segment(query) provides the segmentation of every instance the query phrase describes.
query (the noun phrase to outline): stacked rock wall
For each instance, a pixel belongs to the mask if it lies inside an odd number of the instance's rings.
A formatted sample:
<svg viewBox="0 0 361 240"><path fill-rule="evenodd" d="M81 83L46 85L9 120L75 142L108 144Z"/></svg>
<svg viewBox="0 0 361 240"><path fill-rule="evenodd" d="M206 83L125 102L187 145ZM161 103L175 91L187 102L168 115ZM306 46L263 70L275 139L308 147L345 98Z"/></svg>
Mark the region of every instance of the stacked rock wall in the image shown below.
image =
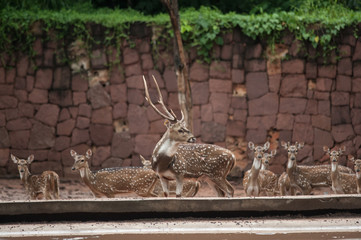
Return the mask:
<svg viewBox="0 0 361 240"><path fill-rule="evenodd" d="M65 177L78 176L70 171L73 161L69 152L71 148L82 154L89 148L93 148L94 156L91 162L92 169L116 166L140 166L139 154L149 158L155 145L165 130L164 122L147 104L144 98L143 74L150 79L152 75L156 77L167 105L179 114L176 77L171 46L154 48L150 29L135 26L131 37L132 47L125 41L119 51L110 46L94 46L89 58L81 49L81 43L74 41L64 47L56 41L42 42L40 37L34 42L35 57L31 59L20 52L13 58L3 55L7 65L0 65L0 177L18 177L17 169L10 159L10 153L24 158L33 153L36 161L32 165L32 172L37 173L50 168ZM188 56L193 103L194 135L202 142L213 143L228 147L236 152L243 170L251 162L243 152L247 141L261 143L270 140L274 149L278 141L305 141L305 148L299 153L299 159L305 164L326 163L322 146L346 145L348 154L361 155L361 38L357 39L346 31L341 37L337 52L328 59L317 58L315 49L305 47L289 34L272 49L262 42L252 40L242 35L238 28L224 36L224 46L214 46L212 56L214 60L209 64L198 62L195 49L190 50ZM285 169L286 152L279 149L279 153L270 168L279 174ZM156 94L153 83L149 80L151 94L155 101ZM65 54L71 61L61 61ZM102 35L99 29L94 34Z"/></svg>

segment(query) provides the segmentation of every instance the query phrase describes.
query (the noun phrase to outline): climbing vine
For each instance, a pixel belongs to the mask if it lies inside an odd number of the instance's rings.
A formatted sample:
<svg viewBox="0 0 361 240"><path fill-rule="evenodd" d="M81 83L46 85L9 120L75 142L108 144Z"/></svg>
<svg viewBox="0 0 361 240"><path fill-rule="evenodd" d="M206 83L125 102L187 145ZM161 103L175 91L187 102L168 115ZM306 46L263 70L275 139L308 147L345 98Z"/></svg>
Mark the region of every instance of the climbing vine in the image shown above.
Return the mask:
<svg viewBox="0 0 361 240"><path fill-rule="evenodd" d="M243 15L232 12L225 14L215 8L203 7L197 10L190 8L180 12L182 38L188 48L192 47L196 48L200 57L207 62L211 61L211 50L215 44L222 45L224 33L239 26L243 34L253 39L265 39L272 43L280 40L283 33L287 30L295 35L297 39L302 41L322 50L326 53L336 47L335 39L344 28L353 26L356 36L359 32L357 26L361 21L361 12L348 9L336 3L334 5L320 7L310 6L290 12L262 13L255 15ZM166 13L153 16L148 16L131 9L78 9L53 11L49 10L20 10L7 7L0 10L0 52L3 57L4 53L10 56L19 51L28 53L29 56L34 56L33 44L37 36L33 26L40 24L42 32L42 41L49 41L49 36L54 36L55 40L72 39L81 39L89 49L95 44L113 45L119 52L122 39L129 39L129 30L132 23L142 22L150 26L158 26L162 29L161 40L170 41L172 32L170 28L169 17ZM105 29L103 39L94 38L92 25L99 25ZM153 38L153 43L158 44L162 43Z"/></svg>

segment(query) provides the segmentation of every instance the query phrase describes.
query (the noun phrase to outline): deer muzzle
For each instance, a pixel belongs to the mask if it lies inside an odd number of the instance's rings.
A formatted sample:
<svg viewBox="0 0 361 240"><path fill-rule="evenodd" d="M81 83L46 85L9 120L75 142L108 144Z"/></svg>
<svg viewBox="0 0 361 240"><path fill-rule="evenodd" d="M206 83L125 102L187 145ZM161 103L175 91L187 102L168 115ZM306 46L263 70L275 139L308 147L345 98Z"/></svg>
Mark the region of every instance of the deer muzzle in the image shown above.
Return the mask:
<svg viewBox="0 0 361 240"><path fill-rule="evenodd" d="M187 142L190 143L195 143L196 139L195 137L192 137L188 139Z"/></svg>

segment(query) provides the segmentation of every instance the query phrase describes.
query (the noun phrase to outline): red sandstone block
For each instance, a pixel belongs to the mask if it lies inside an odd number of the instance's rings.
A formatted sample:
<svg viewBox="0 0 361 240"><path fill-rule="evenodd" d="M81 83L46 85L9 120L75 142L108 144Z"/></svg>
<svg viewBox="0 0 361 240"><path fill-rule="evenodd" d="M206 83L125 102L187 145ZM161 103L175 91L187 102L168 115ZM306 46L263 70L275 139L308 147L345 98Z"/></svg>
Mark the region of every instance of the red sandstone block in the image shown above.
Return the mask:
<svg viewBox="0 0 361 240"><path fill-rule="evenodd" d="M340 143L344 141L352 138L355 134L354 132L351 124L342 124L340 125L332 126L332 130L331 132L333 137L337 143Z"/></svg>
<svg viewBox="0 0 361 240"><path fill-rule="evenodd" d="M283 61L282 64L282 73L296 74L300 74L304 73L305 65L304 60L298 59L291 59L293 60Z"/></svg>
<svg viewBox="0 0 361 240"><path fill-rule="evenodd" d="M45 69L39 69L36 71L35 82L35 87L39 89L46 89L46 90L50 89L52 84L53 78L53 72L52 70L48 68L43 68Z"/></svg>
<svg viewBox="0 0 361 240"><path fill-rule="evenodd" d="M268 92L269 88L268 85L268 81L267 74L264 72L251 72L246 75L246 87L248 99L253 99L258 98L264 95Z"/></svg>
<svg viewBox="0 0 361 240"><path fill-rule="evenodd" d="M123 60L124 64L129 65L129 64L133 64L139 61L139 55L137 51L137 50L130 48L125 48L123 52Z"/></svg>
<svg viewBox="0 0 361 240"><path fill-rule="evenodd" d="M210 77L220 79L231 79L231 66L230 62L222 61L214 61L211 63L210 70Z"/></svg>
<svg viewBox="0 0 361 240"><path fill-rule="evenodd" d="M75 120L73 119L69 119L57 124L57 135L61 135L70 136L75 126Z"/></svg>
<svg viewBox="0 0 361 240"><path fill-rule="evenodd" d="M246 60L245 63L245 70L248 72L253 72L266 71L266 61L263 59L255 59L253 60Z"/></svg>
<svg viewBox="0 0 361 240"><path fill-rule="evenodd" d="M105 107L93 110L91 120L92 123L97 124L104 124L111 125L113 121L112 120L112 107L110 106L106 106L108 107Z"/></svg>
<svg viewBox="0 0 361 240"><path fill-rule="evenodd" d="M92 52L91 59L92 68L95 69L101 69L106 67L108 63L107 62L106 54L105 53L104 49L97 49Z"/></svg>
<svg viewBox="0 0 361 240"><path fill-rule="evenodd" d="M27 73L29 62L28 57L26 56L21 56L18 60L16 64L17 74L18 77L25 77Z"/></svg>
<svg viewBox="0 0 361 240"><path fill-rule="evenodd" d="M360 37L359 39L356 43L356 45L353 56L352 60L354 61L359 60L361 60L361 44Z"/></svg>
<svg viewBox="0 0 361 240"><path fill-rule="evenodd" d="M352 63L351 58L343 58L338 62L337 73L340 75L344 75L351 76L352 74Z"/></svg>
<svg viewBox="0 0 361 240"><path fill-rule="evenodd" d="M192 82L191 85L192 92L192 96L193 104L197 105L200 104L207 104L209 101L209 94L210 96L209 87L209 83L207 82Z"/></svg>
<svg viewBox="0 0 361 240"><path fill-rule="evenodd" d="M336 75L337 69L335 65L322 65L318 67L318 77L323 78L329 78L331 79L336 77Z"/></svg>
<svg viewBox="0 0 361 240"><path fill-rule="evenodd" d="M212 94L212 92L216 92L231 93L232 91L232 82L229 80L211 79L209 81L209 89Z"/></svg>
<svg viewBox="0 0 361 240"><path fill-rule="evenodd" d="M100 146L102 147L97 147L95 151L93 152L93 156L91 162L92 162L92 166L98 166L102 165L103 162L111 156L111 150L110 146Z"/></svg>
<svg viewBox="0 0 361 240"><path fill-rule="evenodd" d="M38 111L35 116L36 119L50 126L51 126L55 127L58 120L58 118L60 110L58 106L53 104L43 104L45 105L41 105Z"/></svg>
<svg viewBox="0 0 361 240"><path fill-rule="evenodd" d="M33 124L33 128L31 129L28 148L31 149L44 149L51 148L54 146L55 140L55 129L56 128L47 126L39 122L35 122L35 124Z"/></svg>

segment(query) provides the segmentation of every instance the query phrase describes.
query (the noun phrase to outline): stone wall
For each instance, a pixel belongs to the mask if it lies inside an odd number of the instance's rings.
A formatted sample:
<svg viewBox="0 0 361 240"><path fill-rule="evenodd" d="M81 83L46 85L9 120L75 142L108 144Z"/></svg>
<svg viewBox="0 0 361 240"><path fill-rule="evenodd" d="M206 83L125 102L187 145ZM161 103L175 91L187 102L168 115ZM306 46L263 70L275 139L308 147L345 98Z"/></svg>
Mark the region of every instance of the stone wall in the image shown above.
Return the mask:
<svg viewBox="0 0 361 240"><path fill-rule="evenodd" d="M39 37L33 45L37 55L32 59L20 53L12 59L4 54L7 66L0 65L0 177L18 177L17 169L10 159L10 153L24 158L33 153L36 161L32 164L31 171L37 173L47 169L55 170L63 177L79 177L70 170L73 163L69 150L73 149L83 154L89 148L93 149L92 169L115 166L140 166L139 153L148 158L165 129L163 121L145 102L142 78L143 73L149 80L152 74L157 78L166 103L179 115L176 80L171 46L167 48L159 46L155 49L152 44L151 29L134 25L131 38L132 48L128 42L123 42L120 53L112 47L94 46L90 58L82 49L80 41L66 42L66 47L62 49L62 43L54 41L43 42ZM270 140L274 149L279 141L305 141L305 147L299 154L300 161L305 164L326 163L322 146L346 145L348 154L361 155L361 38L355 39L352 32L344 31L337 50L324 64L324 59L316 57L316 50L302 45L289 34L271 51L265 43L252 40L242 35L238 28L224 36L224 46L214 46L213 53L214 60L209 64L199 63L195 49L191 49L188 55L193 102L194 134L200 141L228 147L236 153L240 170L249 168L251 162L246 151L247 140L260 143ZM286 152L279 148L276 158L271 164L271 170L279 173L283 171L286 161ZM151 95L155 97L154 84L150 81ZM61 61L65 54L71 62ZM102 35L101 27L94 34ZM347 164L344 156L342 164Z"/></svg>

